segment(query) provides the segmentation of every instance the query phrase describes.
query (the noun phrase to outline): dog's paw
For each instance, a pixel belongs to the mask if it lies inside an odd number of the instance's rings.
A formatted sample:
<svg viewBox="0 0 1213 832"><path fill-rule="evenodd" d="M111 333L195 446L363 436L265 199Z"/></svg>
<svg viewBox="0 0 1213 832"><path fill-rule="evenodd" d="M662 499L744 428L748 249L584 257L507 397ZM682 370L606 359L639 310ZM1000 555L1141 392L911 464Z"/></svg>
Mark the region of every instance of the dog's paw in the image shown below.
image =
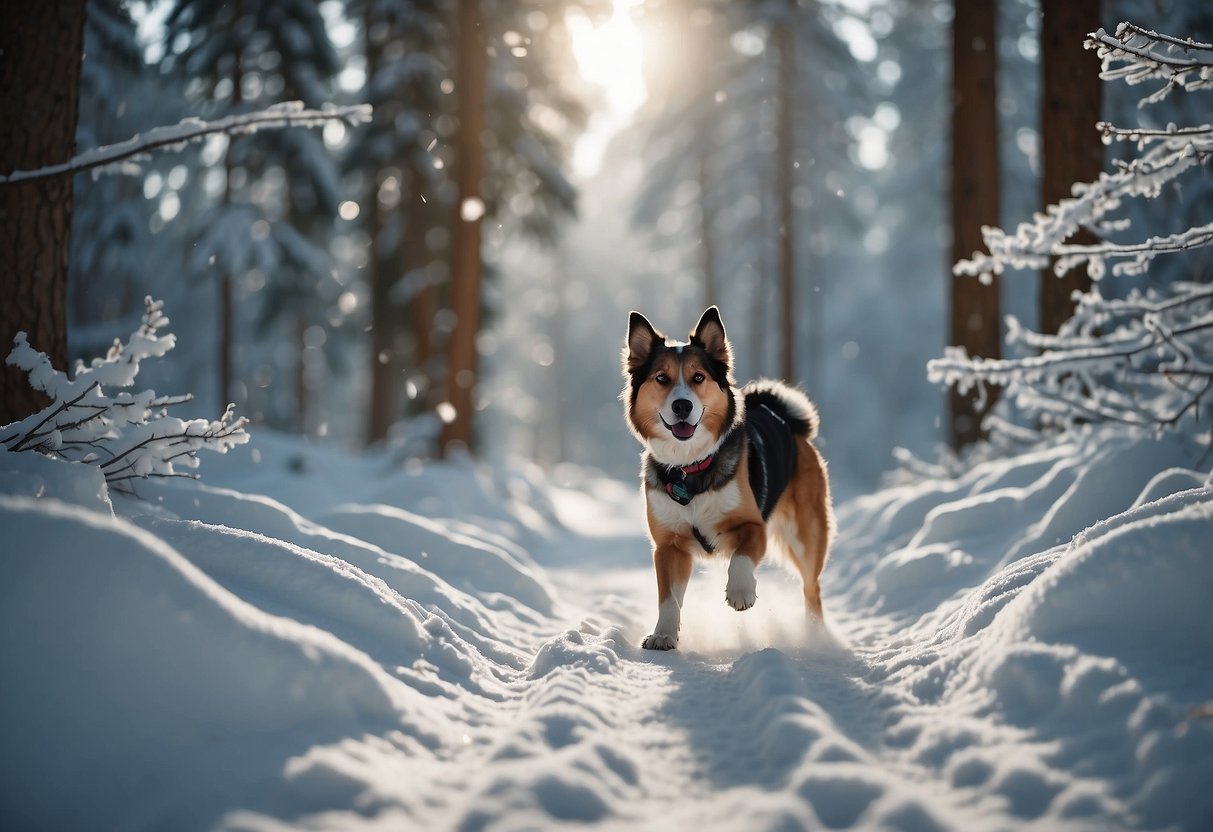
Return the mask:
<svg viewBox="0 0 1213 832"><path fill-rule="evenodd" d="M726 603L735 610L740 611L747 610L755 605L757 597L753 562L750 558L742 556L735 556L731 559L728 571L728 579L726 587Z"/></svg>
<svg viewBox="0 0 1213 832"><path fill-rule="evenodd" d="M755 606L757 598L755 585L745 589L726 588L726 601L730 607L737 611L743 611Z"/></svg>
<svg viewBox="0 0 1213 832"><path fill-rule="evenodd" d="M671 635L655 633L644 638L641 645L643 649L656 650L670 650L677 648L678 639L678 635Z"/></svg>

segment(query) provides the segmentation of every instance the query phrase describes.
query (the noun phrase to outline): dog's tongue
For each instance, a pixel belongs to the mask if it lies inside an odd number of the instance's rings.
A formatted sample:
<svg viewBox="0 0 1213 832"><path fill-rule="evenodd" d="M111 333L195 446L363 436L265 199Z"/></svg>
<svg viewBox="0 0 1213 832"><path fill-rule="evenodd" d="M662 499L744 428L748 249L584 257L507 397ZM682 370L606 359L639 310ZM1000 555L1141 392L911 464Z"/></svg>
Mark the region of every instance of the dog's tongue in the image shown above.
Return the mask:
<svg viewBox="0 0 1213 832"><path fill-rule="evenodd" d="M678 439L688 439L695 433L695 425L685 422L678 422L671 427L672 432Z"/></svg>

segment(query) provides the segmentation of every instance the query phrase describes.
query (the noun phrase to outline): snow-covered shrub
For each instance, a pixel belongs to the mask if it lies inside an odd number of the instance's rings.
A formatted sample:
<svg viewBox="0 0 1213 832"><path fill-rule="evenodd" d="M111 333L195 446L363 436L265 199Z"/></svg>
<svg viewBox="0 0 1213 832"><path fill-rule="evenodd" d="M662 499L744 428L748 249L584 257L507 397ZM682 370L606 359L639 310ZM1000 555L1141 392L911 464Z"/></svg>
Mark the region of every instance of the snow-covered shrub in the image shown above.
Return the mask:
<svg viewBox="0 0 1213 832"><path fill-rule="evenodd" d="M47 394L52 403L41 411L0 429L0 443L9 451L33 450L99 466L112 489L131 494L134 480L156 477L198 478L196 474L177 469L198 467L197 450L204 449L222 452L248 441L245 418L236 418L231 404L218 420L197 419L185 420L168 414L168 408L192 400L192 395L160 396L151 390L131 392L119 388L131 387L143 359L161 357L175 346L175 335L160 332L169 322L162 312L163 303L147 297L141 324L125 344L116 339L104 358L95 358L88 367L78 361L73 378L53 367L47 355L32 348L24 331L17 334L6 362L27 372L31 386Z"/></svg>
<svg viewBox="0 0 1213 832"><path fill-rule="evenodd" d="M966 391L991 385L1005 387L1007 399L1048 426L1066 427L1077 422L1109 421L1144 427L1169 427L1198 424L1207 414L1200 408L1213 386L1213 288L1202 282L1175 282L1163 289L1133 290L1121 299L1100 291L1099 281L1106 277L1143 275L1157 256L1208 246L1213 240L1213 223L1128 243L1114 242L1108 237L1129 231L1129 220L1111 216L1128 198L1155 199L1170 181L1208 161L1213 149L1213 125L1124 129L1100 122L1103 140L1135 143L1139 155L1102 174L1096 182L1074 184L1072 198L1062 200L1009 234L998 228L982 228L988 253L978 252L953 266L957 275L975 275L986 281L1007 269L1053 269L1058 276L1084 264L1095 285L1089 292L1076 294L1076 311L1055 336L1030 331L1012 316L1007 319L1007 341L1016 357L1005 359L973 358L961 348L947 348L944 357L928 363L929 378ZM1096 50L1102 62L1101 78L1134 84L1161 79L1163 86L1140 101L1142 107L1162 100L1177 87L1189 92L1213 88L1213 45L1169 37L1123 22L1112 36L1101 29L1088 36L1085 47ZM1093 232L1099 241L1087 244L1065 242L1080 228Z"/></svg>

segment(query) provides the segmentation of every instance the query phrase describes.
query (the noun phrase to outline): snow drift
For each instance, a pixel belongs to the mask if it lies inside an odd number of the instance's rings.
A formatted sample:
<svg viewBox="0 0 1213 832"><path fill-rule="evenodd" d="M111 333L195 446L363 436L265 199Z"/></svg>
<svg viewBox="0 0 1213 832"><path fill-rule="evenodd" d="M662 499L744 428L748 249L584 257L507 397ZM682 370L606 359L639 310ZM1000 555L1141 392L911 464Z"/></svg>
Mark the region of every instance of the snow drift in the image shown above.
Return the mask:
<svg viewBox="0 0 1213 832"><path fill-rule="evenodd" d="M556 473L574 489L525 464L398 465L385 458L353 458L269 434L211 463L207 484L169 482L142 489L143 501L111 494L97 468L26 453L0 453L0 650L6 674L0 693L0 817L12 828L253 829L370 827L460 829L558 828L572 823L608 827L972 829L1206 828L1213 819L1213 725L1201 707L1213 698L1212 501L1204 448L1175 437L1143 439L1094 430L1062 445L976 465L960 478L903 483L840 507L840 537L825 576L826 613L847 650L827 650L796 640L796 591L774 566L759 570L759 608L738 616L719 601L723 579L710 567L692 579L681 651L657 656L635 646L651 621L652 589L638 495L584 471Z"/></svg>

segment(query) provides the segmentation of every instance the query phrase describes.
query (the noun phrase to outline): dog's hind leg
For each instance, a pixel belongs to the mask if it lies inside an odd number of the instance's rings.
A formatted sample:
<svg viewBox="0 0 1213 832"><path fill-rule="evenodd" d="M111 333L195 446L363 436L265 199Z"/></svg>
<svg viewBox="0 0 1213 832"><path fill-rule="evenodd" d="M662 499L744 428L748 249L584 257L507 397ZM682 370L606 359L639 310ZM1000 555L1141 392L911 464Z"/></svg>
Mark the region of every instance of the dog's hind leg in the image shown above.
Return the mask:
<svg viewBox="0 0 1213 832"><path fill-rule="evenodd" d="M806 612L820 623L824 623L819 577L825 565L833 532L833 517L824 465L814 448L808 444L806 453L802 453L798 471L787 493L776 509L778 534L802 579Z"/></svg>
<svg viewBox="0 0 1213 832"><path fill-rule="evenodd" d="M692 555L687 551L671 542L658 544L654 552L654 561L658 593L658 620L653 632L642 641L643 649L667 650L677 648L681 610L686 590L692 571Z"/></svg>

